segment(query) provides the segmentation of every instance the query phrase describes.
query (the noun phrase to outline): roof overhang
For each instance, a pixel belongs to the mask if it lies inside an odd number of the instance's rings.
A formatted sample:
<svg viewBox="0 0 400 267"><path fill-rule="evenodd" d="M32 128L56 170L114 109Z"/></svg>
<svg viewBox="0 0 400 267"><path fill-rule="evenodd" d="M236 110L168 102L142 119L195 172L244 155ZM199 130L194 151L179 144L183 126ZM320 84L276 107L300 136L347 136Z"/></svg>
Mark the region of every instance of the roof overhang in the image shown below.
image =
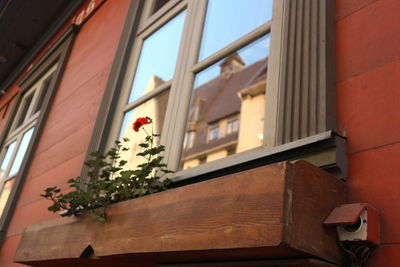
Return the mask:
<svg viewBox="0 0 400 267"><path fill-rule="evenodd" d="M44 47L71 16L72 14L85 0L78 0L74 1L64 0L45 0L35 1L13 0L0 1L0 90L0 94L4 94L7 89L15 80L22 71Z"/></svg>

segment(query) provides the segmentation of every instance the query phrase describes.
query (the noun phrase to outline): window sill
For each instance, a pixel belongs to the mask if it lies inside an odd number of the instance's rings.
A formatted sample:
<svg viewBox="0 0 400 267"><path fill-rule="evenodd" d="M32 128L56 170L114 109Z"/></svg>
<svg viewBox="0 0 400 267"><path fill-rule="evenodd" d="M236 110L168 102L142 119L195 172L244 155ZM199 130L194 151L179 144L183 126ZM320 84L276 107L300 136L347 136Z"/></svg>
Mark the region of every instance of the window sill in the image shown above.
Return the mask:
<svg viewBox="0 0 400 267"><path fill-rule="evenodd" d="M135 199L115 204L106 209L107 219L106 223L98 222L87 216L76 218L62 218L27 227L24 233L14 261L35 266L60 266L61 263L76 266L86 266L94 262L99 266L107 266L112 263L121 266L134 262L146 262L155 263L233 260L283 259L315 257L339 264L343 261L337 241L335 229L327 229L321 224L332 209L346 201L345 184L326 172L304 161L297 161L292 163L284 162L261 167Z"/></svg>
<svg viewBox="0 0 400 267"><path fill-rule="evenodd" d="M331 173L341 180L347 178L347 166L345 149L346 147L346 139L338 135L332 131L328 131L316 135L272 148L261 147L250 150L229 156L223 159L216 160L208 163L175 173L172 179L176 186L187 184L195 183L199 181L210 179L244 170L288 160L297 160L302 159Z"/></svg>

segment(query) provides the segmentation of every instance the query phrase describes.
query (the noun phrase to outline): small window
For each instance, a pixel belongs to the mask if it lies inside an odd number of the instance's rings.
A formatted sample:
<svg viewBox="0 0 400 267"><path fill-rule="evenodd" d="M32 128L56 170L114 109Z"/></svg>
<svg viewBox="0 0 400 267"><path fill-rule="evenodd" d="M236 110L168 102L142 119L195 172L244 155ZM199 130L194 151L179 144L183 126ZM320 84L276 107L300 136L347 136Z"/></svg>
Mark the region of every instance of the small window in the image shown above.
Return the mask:
<svg viewBox="0 0 400 267"><path fill-rule="evenodd" d="M214 125L209 127L208 141L215 140L213 139L218 139L220 136L220 130L219 125Z"/></svg>
<svg viewBox="0 0 400 267"><path fill-rule="evenodd" d="M238 132L238 120L239 119L236 118L228 120L227 125L227 132L226 130L227 135Z"/></svg>
<svg viewBox="0 0 400 267"><path fill-rule="evenodd" d="M189 149L193 147L194 143L195 136L195 132L193 131L191 131L186 133L185 138L184 145L185 149Z"/></svg>

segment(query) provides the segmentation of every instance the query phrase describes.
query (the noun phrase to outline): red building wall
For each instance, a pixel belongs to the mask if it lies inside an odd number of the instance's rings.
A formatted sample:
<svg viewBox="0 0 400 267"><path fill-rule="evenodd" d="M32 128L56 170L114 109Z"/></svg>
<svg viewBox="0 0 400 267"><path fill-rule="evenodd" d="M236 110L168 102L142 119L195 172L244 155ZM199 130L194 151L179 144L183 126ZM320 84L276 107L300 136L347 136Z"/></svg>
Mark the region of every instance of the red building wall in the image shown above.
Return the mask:
<svg viewBox="0 0 400 267"><path fill-rule="evenodd" d="M26 226L59 217L58 215L46 211L50 203L39 196L44 188L56 185L66 188L66 181L79 175L96 117L98 109L116 50L130 0L119 0L115 1L106 1L100 8L82 27L77 36L59 87L52 105L51 110L38 145L27 177L7 233L7 237L0 251L0 267L21 266L26 266L12 263L14 255L23 231ZM0 107L18 90L15 85L5 96L1 98ZM1 119L2 114L0 114L0 126L3 127L5 119Z"/></svg>
<svg viewBox="0 0 400 267"><path fill-rule="evenodd" d="M336 0L336 83L337 105L337 126L339 131L348 135L349 187L349 197L351 202L367 202L378 208L382 216L382 246L374 252L367 266L373 267L392 266L400 266L400 231L398 224L400 217L400 178L400 94L400 45L400 0ZM116 49L130 0L108 0L82 27L76 39L47 121L34 156L28 175L7 233L7 237L0 251L0 267L23 266L11 263L24 228L28 225L59 217L45 210L49 202L39 197L45 187L57 185L65 188L65 181L79 174L96 117L98 108ZM4 126L10 111L4 114L5 106L19 89L14 85L0 101L0 129Z"/></svg>
<svg viewBox="0 0 400 267"><path fill-rule="evenodd" d="M347 132L348 140L348 152L349 174L348 181L350 202L367 202L378 208L381 213L381 224L382 246L374 252L367 265L373 267L400 266L400 193L400 88L400 0L336 0L336 83L337 105L337 124L340 131Z"/></svg>

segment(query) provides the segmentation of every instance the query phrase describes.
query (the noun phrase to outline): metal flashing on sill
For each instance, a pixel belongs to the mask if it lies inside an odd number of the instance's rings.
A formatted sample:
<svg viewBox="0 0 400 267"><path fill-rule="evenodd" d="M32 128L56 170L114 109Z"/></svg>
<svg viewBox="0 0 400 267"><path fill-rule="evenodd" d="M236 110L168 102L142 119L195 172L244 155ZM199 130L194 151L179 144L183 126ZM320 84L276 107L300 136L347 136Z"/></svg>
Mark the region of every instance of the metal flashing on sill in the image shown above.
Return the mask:
<svg viewBox="0 0 400 267"><path fill-rule="evenodd" d="M272 148L261 147L237 154L232 155L226 158L218 160L186 170L177 172L172 179L174 186L178 187L184 185L215 178L221 176L262 166L287 160L294 160L303 159L329 172L334 175L339 179L345 179L347 175L346 146L346 137L341 136L333 131L328 131Z"/></svg>

